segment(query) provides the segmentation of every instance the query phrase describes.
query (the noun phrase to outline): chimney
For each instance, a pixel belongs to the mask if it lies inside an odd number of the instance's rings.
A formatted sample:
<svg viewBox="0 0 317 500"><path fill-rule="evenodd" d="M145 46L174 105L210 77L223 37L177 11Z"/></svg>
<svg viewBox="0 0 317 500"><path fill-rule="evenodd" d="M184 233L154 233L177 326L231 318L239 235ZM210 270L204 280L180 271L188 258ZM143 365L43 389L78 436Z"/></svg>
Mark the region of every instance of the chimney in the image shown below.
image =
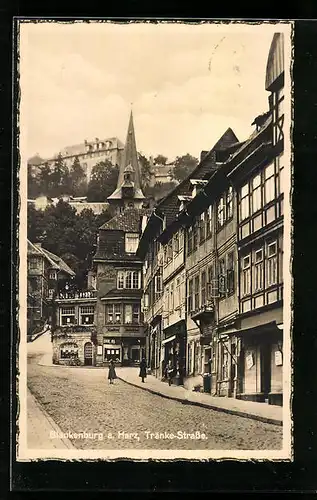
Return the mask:
<svg viewBox="0 0 317 500"><path fill-rule="evenodd" d="M200 161L202 161L208 153L210 151L207 151L203 150L202 152L201 150L200 157Z"/></svg>

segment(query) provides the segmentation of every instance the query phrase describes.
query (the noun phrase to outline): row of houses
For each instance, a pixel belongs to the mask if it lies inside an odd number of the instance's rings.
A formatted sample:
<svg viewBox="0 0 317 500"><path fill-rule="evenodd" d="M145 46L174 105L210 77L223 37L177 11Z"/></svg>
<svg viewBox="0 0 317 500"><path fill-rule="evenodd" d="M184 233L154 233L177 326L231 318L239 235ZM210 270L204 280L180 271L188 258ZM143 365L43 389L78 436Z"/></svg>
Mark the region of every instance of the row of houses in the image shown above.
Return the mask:
<svg viewBox="0 0 317 500"><path fill-rule="evenodd" d="M267 65L265 88L269 94L269 110L254 119L255 130L247 141L240 142L230 127L208 153L204 151L195 170L151 210L144 209L144 196L141 189L132 113L130 118L124 155L116 190L107 200L117 211L116 216L99 229L87 290L79 293L60 292L56 302L56 313L53 334L53 361L60 364L69 363L104 366L113 358L119 364L136 366L145 355L151 373L164 381L166 366L170 360L174 367L174 383L183 385L189 389L201 388L213 395L232 397L281 405L283 390L283 293L284 159L283 113L284 63L282 35L276 34L273 39Z"/></svg>
<svg viewBox="0 0 317 500"><path fill-rule="evenodd" d="M147 356L152 374L163 379L166 365L170 360L175 368L174 383L181 384L190 389L202 386L213 395L233 397L256 401L266 401L272 404L282 404L283 380L283 261L284 181L283 90L284 84L283 43L281 35L276 35L273 40L267 68L266 89L269 93L269 111L254 120L256 129L247 141L239 142L230 127L211 150L201 160L194 172L161 202L150 216L142 235L137 253L144 262L144 294L143 301L144 319L147 326Z"/></svg>

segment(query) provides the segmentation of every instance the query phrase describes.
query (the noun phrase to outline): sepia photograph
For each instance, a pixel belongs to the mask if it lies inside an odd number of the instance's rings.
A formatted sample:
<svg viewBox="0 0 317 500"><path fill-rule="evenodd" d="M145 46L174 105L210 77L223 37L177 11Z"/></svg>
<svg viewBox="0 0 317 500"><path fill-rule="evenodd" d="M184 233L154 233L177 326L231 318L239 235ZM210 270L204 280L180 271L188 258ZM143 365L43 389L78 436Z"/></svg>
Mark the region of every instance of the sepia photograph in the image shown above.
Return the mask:
<svg viewBox="0 0 317 500"><path fill-rule="evenodd" d="M19 220L18 319L19 328L17 396L19 404L16 443L18 461L57 459L64 460L128 459L133 460L206 460L213 459L292 460L292 203L292 21L225 22L143 21L119 22L106 20L74 21L19 19L17 25L18 40L19 126Z"/></svg>

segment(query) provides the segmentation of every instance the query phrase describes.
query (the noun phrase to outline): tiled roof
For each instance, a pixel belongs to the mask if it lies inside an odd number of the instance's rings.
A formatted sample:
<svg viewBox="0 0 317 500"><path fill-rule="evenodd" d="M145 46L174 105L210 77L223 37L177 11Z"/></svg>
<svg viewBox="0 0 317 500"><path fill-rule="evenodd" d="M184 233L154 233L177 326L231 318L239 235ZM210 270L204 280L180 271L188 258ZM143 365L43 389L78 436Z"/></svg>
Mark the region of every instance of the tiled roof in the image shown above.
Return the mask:
<svg viewBox="0 0 317 500"><path fill-rule="evenodd" d="M148 209L130 209L126 209L123 213L117 215L110 220L104 224L98 229L105 230L118 230L126 232L140 232L141 226L141 219L142 215L146 215L152 211Z"/></svg>
<svg viewBox="0 0 317 500"><path fill-rule="evenodd" d="M138 299L141 298L142 294L142 290L138 289L118 289L114 288L116 289L112 289L106 293L103 297L100 298L104 299L118 297L118 298L122 297L126 297Z"/></svg>
<svg viewBox="0 0 317 500"><path fill-rule="evenodd" d="M28 255L37 255L44 256L50 263L51 267L57 269L62 270L71 276L76 276L73 270L65 263L63 259L44 248L42 246L38 246L32 243L28 239L28 246L27 251Z"/></svg>

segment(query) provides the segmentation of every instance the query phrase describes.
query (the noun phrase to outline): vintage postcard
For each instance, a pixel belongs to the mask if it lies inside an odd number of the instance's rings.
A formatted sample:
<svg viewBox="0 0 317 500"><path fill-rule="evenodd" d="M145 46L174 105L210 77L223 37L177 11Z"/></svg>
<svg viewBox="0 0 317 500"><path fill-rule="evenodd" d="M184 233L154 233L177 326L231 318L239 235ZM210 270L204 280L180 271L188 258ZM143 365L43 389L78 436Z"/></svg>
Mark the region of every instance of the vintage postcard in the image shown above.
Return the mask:
<svg viewBox="0 0 317 500"><path fill-rule="evenodd" d="M16 450L19 462L43 459L83 460L127 458L132 460L211 459L292 460L292 237L291 214L292 174L292 21L237 22L206 21L199 23L165 21L157 22L72 21L17 19L18 40L19 122L19 271L19 355L17 388L19 408Z"/></svg>

